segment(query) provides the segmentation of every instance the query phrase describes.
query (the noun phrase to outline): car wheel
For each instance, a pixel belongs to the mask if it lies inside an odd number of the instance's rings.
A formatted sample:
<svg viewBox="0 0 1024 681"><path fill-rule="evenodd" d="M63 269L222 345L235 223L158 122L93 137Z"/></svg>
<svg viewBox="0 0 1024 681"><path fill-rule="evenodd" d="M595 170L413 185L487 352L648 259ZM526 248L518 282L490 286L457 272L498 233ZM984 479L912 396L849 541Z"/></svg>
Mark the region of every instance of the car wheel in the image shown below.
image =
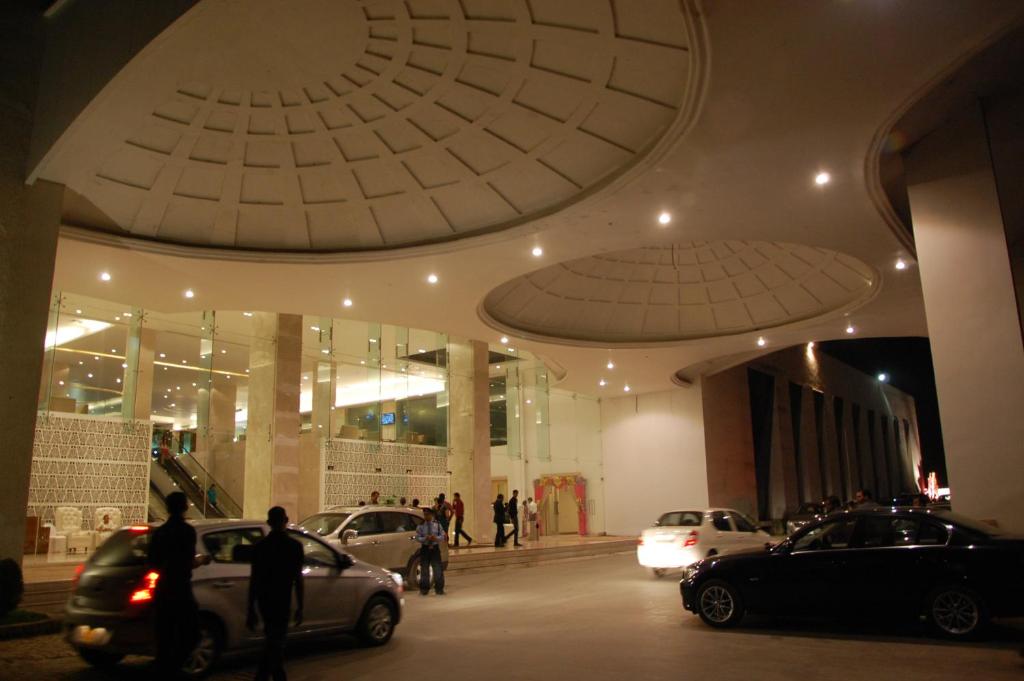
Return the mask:
<svg viewBox="0 0 1024 681"><path fill-rule="evenodd" d="M744 609L739 592L732 584L722 580L714 579L703 584L697 592L696 601L698 614L704 622L714 627L723 628L735 626L743 617Z"/></svg>
<svg viewBox="0 0 1024 681"><path fill-rule="evenodd" d="M666 574L666 570L662 568L653 568L652 573L655 578L661 578Z"/></svg>
<svg viewBox="0 0 1024 681"><path fill-rule="evenodd" d="M935 589L927 598L926 614L932 629L941 636L956 639L968 639L976 636L983 630L987 620L987 614L984 604L978 595L971 591L957 586L948 586Z"/></svg>
<svg viewBox="0 0 1024 681"><path fill-rule="evenodd" d="M370 646L379 646L388 642L393 635L395 623L395 608L393 604L386 596L373 596L366 605L358 625L357 635L363 643Z"/></svg>
<svg viewBox="0 0 1024 681"><path fill-rule="evenodd" d="M408 579L411 585L407 585L407 588L412 588L419 589L421 564L420 558L416 556L410 562L408 570ZM433 584L433 568L427 568L431 570L430 578L430 583Z"/></svg>
<svg viewBox="0 0 1024 681"><path fill-rule="evenodd" d="M78 652L81 658L91 666L102 669L113 667L124 658L123 654L87 648L79 648Z"/></svg>
<svg viewBox="0 0 1024 681"><path fill-rule="evenodd" d="M189 655L182 667L182 673L186 678L195 679L204 677L211 669L219 658L223 649L224 641L223 630L219 622L210 616L200 616L199 627L199 637L196 645Z"/></svg>

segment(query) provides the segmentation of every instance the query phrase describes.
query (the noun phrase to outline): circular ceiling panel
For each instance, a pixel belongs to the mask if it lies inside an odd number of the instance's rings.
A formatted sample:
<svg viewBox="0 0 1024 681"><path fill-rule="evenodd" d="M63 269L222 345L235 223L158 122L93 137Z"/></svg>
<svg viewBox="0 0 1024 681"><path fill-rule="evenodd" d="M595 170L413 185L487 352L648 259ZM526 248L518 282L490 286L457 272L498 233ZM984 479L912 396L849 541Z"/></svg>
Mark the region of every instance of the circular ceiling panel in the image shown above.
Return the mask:
<svg viewBox="0 0 1024 681"><path fill-rule="evenodd" d="M600 344L640 344L716 337L778 326L823 315L865 301L871 294L875 276L872 268L856 259L833 251L801 245L772 242L716 241L683 243L602 254L554 265L507 282L487 294L482 307L482 317L502 328L545 339Z"/></svg>
<svg viewBox="0 0 1024 681"><path fill-rule="evenodd" d="M391 248L455 239L516 224L571 203L633 166L679 121L693 119L701 57L689 4L675 0L448 0L308 1L300 4L250 0L245 3L201 3L144 51L104 90L59 148L41 175L64 183L119 228L132 235L171 243L251 249L336 251Z"/></svg>

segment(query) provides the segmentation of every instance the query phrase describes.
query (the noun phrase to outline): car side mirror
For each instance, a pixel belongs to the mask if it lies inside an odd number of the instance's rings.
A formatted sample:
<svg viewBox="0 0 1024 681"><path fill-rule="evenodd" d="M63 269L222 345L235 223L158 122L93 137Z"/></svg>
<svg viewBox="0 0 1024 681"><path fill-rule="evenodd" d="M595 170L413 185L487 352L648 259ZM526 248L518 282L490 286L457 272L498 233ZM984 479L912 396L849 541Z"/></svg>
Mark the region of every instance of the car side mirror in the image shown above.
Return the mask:
<svg viewBox="0 0 1024 681"><path fill-rule="evenodd" d="M208 554L197 554L194 559L195 567L207 566L213 562L212 556Z"/></svg>
<svg viewBox="0 0 1024 681"><path fill-rule="evenodd" d="M354 529L347 529L343 531L341 538L341 544L347 544L354 540L358 537L358 531Z"/></svg>

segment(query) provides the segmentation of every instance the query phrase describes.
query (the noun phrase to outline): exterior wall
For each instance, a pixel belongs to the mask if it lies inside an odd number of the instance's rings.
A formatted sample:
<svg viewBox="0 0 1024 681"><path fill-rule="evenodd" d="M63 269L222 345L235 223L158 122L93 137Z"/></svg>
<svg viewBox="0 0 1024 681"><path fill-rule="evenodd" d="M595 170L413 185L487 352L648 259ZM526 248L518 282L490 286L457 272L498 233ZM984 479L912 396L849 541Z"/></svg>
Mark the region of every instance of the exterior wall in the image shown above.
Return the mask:
<svg viewBox="0 0 1024 681"><path fill-rule="evenodd" d="M550 440L547 452L542 454L544 448L528 447L525 457L510 453L507 445L491 447L491 475L495 478L507 478L510 495L513 489L518 489L523 500L533 496L533 481L544 475L579 474L587 480L587 534L595 535L605 533L605 490L599 401L595 398L557 389L550 389L548 396L550 427L548 431Z"/></svg>
<svg viewBox="0 0 1024 681"><path fill-rule="evenodd" d="M695 383L692 387L641 395L601 399L601 431L604 456L606 512L606 531L613 535L634 535L650 525L661 513L676 508L705 508L708 504L708 483L705 452L704 420L701 384Z"/></svg>
<svg viewBox="0 0 1024 681"><path fill-rule="evenodd" d="M404 495L411 504L412 498L419 498L421 506L430 506L432 499L442 492L450 497L450 476L446 469L448 450L442 447L340 439L323 439L321 449L322 510L334 506L355 506L360 500L368 501L372 490L380 491L382 502L393 496L396 500Z"/></svg>
<svg viewBox="0 0 1024 681"><path fill-rule="evenodd" d="M833 494L846 501L858 487L871 487L878 498L916 490L920 455L914 398L817 350L800 346L784 350L704 378L703 404L705 423L709 498L711 505L732 507L755 516L759 515L748 368L774 377L768 518L779 519L802 500L811 501ZM836 418L836 396L844 403L839 428ZM790 383L801 386L797 400L791 392Z"/></svg>

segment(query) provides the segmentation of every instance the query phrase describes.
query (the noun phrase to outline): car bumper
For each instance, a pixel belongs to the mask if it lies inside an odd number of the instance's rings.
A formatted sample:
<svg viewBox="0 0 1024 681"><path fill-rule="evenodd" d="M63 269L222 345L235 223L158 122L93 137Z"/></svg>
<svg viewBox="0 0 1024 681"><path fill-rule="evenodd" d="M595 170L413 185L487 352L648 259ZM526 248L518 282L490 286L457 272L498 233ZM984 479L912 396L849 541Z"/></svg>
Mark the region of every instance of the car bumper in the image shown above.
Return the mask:
<svg viewBox="0 0 1024 681"><path fill-rule="evenodd" d="M695 602L695 587L691 580L683 578L680 583L680 592L683 608L691 612L696 613Z"/></svg>
<svg viewBox="0 0 1024 681"><path fill-rule="evenodd" d="M152 655L155 649L152 619L147 612L136 616L128 616L117 613L105 613L70 611L65 614L63 629L65 639L75 648L91 649L120 654Z"/></svg>
<svg viewBox="0 0 1024 681"><path fill-rule="evenodd" d="M640 565L651 568L660 569L670 569L686 567L700 559L699 550L695 547L680 548L676 543L668 544L651 543L637 547L637 558Z"/></svg>

